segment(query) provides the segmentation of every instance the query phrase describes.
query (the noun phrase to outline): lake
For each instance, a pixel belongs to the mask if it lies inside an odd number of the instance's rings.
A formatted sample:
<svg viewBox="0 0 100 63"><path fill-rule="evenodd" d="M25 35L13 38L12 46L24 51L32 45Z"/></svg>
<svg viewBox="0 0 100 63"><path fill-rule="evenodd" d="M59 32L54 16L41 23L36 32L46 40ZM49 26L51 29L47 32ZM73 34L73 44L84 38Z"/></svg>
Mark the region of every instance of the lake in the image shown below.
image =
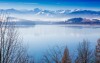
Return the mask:
<svg viewBox="0 0 100 63"><path fill-rule="evenodd" d="M45 51L49 48L51 48L58 45L59 46L67 45L70 50L70 52L73 52L71 53L75 52L77 47L78 43L83 41L84 40L89 40L87 41L91 42L91 46L94 48L97 42L97 41L100 37L100 26L98 25L34 25L36 26L26 27L20 27L19 26L18 31L20 35L21 38L22 36L24 44L28 47L28 51L29 55L33 56L39 59L41 58Z"/></svg>

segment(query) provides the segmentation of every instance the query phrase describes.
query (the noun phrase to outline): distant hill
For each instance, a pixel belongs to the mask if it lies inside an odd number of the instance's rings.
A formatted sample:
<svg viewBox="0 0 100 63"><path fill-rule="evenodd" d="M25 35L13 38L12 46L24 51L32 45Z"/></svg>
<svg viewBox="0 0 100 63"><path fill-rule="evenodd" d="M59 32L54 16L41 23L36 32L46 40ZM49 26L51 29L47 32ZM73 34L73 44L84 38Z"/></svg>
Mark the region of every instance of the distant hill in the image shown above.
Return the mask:
<svg viewBox="0 0 100 63"><path fill-rule="evenodd" d="M7 23L10 24L14 23L16 25L55 25L59 24L57 25L62 24L100 24L100 20L98 19L90 19L84 18L78 17L80 18L71 18L65 21L55 21L57 22L53 21L34 21L21 19L16 19L20 21L14 21ZM11 17L9 18L11 19L15 19L17 18Z"/></svg>
<svg viewBox="0 0 100 63"><path fill-rule="evenodd" d="M100 24L100 20L98 19L92 19L80 18L72 18L70 19L66 20L68 21L64 21L68 24Z"/></svg>

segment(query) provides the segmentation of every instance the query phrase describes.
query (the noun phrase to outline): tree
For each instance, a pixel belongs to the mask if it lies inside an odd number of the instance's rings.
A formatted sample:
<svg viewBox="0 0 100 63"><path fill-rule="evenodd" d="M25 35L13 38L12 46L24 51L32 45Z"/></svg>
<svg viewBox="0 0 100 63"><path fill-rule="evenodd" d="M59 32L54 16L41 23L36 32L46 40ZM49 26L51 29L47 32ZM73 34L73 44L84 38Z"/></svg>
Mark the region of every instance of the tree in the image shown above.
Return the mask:
<svg viewBox="0 0 100 63"><path fill-rule="evenodd" d="M1 63L28 63L28 57L26 49L23 47L21 42L22 42L19 37L16 29L15 28L14 23L11 23L10 25L10 21L8 16L7 13L3 12L1 12L0 17L0 59Z"/></svg>
<svg viewBox="0 0 100 63"><path fill-rule="evenodd" d="M96 58L96 63L100 63L100 38L97 42L96 49L96 56L95 54Z"/></svg>
<svg viewBox="0 0 100 63"><path fill-rule="evenodd" d="M51 48L53 49L48 49L46 52L43 56L42 63L61 63L62 59L63 49L62 47L57 46L55 47Z"/></svg>
<svg viewBox="0 0 100 63"><path fill-rule="evenodd" d="M71 60L69 54L69 53L67 46L64 51L64 53L62 59L62 63L71 63Z"/></svg>
<svg viewBox="0 0 100 63"><path fill-rule="evenodd" d="M80 42L77 50L78 51L78 55L75 62L78 63L93 63L91 62L93 55L92 57L93 54L91 49L90 48L90 43L88 41L84 40L81 44Z"/></svg>
<svg viewBox="0 0 100 63"><path fill-rule="evenodd" d="M55 46L57 47L53 47L53 48L46 51L46 55L45 53L42 60L44 61L41 63L71 63L71 58L70 60L69 52L67 48L68 47L63 47ZM64 48L65 48L65 49L64 50ZM64 51L64 52L63 53L63 51Z"/></svg>

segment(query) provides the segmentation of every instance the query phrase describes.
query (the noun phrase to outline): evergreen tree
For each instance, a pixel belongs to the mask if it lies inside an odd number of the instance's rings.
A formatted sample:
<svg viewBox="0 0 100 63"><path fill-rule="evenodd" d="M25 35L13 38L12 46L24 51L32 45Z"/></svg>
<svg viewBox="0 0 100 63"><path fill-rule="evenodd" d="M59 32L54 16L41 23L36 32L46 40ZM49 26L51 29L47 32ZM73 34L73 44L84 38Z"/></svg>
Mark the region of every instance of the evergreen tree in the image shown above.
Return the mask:
<svg viewBox="0 0 100 63"><path fill-rule="evenodd" d="M71 60L69 54L69 53L67 46L64 51L64 53L62 59L62 63L71 63Z"/></svg>

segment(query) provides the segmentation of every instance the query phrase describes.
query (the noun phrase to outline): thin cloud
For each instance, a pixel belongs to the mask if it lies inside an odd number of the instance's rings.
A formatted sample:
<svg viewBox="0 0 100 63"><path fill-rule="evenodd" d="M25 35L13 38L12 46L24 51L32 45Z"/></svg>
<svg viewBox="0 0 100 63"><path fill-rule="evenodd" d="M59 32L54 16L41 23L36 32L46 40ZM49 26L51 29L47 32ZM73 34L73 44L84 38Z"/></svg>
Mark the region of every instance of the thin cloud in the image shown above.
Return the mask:
<svg viewBox="0 0 100 63"><path fill-rule="evenodd" d="M26 4L31 5L29 4L33 5L40 4L38 3L29 3L17 2L0 2L0 4L15 4L13 3L22 4Z"/></svg>
<svg viewBox="0 0 100 63"><path fill-rule="evenodd" d="M40 4L38 3L24 3L22 4L26 4L31 5L29 4L33 5Z"/></svg>

